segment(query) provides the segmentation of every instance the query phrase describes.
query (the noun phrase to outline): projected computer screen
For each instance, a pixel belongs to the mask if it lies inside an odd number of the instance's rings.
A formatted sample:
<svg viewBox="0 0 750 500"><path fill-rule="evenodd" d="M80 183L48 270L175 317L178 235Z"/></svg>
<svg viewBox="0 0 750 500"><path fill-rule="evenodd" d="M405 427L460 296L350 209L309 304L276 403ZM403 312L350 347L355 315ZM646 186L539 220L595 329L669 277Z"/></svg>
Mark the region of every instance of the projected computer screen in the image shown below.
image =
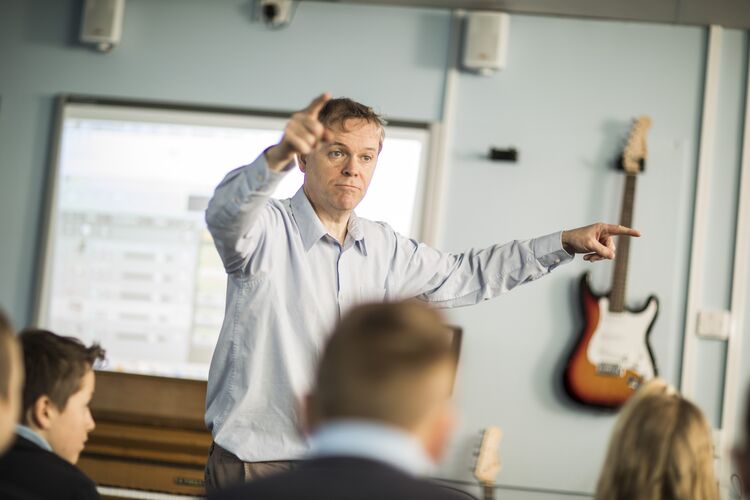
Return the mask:
<svg viewBox="0 0 750 500"><path fill-rule="evenodd" d="M264 149L278 141L286 120L249 114L117 104L102 104L68 101L63 104L54 166L44 270L36 323L58 333L100 343L108 352L108 370L197 379L207 379L208 367L224 316L226 275L205 224L204 211L216 185L230 170L253 161ZM387 126L384 146L368 194L356 211L362 217L386 221L402 234L415 237L419 227L429 133L425 128ZM302 184L303 176L296 168L284 178L273 197L290 198Z"/></svg>

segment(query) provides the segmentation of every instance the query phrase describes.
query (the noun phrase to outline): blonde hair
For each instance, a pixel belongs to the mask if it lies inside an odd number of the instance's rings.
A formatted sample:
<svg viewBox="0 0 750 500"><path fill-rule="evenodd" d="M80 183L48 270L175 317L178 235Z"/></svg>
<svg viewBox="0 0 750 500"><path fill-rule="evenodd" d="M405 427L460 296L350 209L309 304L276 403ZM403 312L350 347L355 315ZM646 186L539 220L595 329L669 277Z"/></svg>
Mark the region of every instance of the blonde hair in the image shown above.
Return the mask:
<svg viewBox="0 0 750 500"><path fill-rule="evenodd" d="M701 411L662 380L657 379L646 384L633 395L623 408L614 428L605 462L598 482L595 499L602 500L719 500L717 481L714 476L713 445L711 431Z"/></svg>
<svg viewBox="0 0 750 500"><path fill-rule="evenodd" d="M434 405L449 398L452 370L447 378L436 376L440 369L453 368L454 359L451 344L451 332L444 324L438 312L416 302L360 305L354 308L342 318L328 342L319 365L313 399L314 418L324 420L347 418L361 418L383 422L405 428L410 428L421 420Z"/></svg>

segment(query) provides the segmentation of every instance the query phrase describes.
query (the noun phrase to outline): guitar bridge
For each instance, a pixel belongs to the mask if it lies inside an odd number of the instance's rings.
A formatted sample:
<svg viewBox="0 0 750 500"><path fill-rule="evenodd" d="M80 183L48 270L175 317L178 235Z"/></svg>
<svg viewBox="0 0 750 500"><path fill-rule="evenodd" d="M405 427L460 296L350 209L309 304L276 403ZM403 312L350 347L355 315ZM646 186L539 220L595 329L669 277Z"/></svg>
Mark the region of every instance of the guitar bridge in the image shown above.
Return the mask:
<svg viewBox="0 0 750 500"><path fill-rule="evenodd" d="M596 365L596 371L597 375L620 377L624 376L625 372L624 368L617 364L609 363L600 363Z"/></svg>

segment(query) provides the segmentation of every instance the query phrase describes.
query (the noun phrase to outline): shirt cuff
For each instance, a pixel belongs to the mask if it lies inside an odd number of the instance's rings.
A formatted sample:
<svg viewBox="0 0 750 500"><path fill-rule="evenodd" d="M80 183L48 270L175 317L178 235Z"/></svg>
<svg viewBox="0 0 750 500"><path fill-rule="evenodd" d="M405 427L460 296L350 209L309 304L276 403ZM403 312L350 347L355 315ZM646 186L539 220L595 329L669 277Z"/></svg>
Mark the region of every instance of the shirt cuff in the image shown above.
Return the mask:
<svg viewBox="0 0 750 500"><path fill-rule="evenodd" d="M548 235L532 239L531 244L532 250L537 261L544 267L551 270L560 265L573 260L574 256L568 253L564 248L562 242L562 230Z"/></svg>

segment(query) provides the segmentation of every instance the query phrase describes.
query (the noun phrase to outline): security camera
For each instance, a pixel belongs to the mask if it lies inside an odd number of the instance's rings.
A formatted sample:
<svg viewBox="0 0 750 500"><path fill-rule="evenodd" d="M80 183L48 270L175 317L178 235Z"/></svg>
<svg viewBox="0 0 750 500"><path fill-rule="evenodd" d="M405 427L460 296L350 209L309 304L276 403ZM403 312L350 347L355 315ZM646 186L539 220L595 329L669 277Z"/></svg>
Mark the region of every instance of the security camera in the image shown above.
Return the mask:
<svg viewBox="0 0 750 500"><path fill-rule="evenodd" d="M258 16L268 27L277 28L287 25L291 21L293 8L293 0L258 0Z"/></svg>

